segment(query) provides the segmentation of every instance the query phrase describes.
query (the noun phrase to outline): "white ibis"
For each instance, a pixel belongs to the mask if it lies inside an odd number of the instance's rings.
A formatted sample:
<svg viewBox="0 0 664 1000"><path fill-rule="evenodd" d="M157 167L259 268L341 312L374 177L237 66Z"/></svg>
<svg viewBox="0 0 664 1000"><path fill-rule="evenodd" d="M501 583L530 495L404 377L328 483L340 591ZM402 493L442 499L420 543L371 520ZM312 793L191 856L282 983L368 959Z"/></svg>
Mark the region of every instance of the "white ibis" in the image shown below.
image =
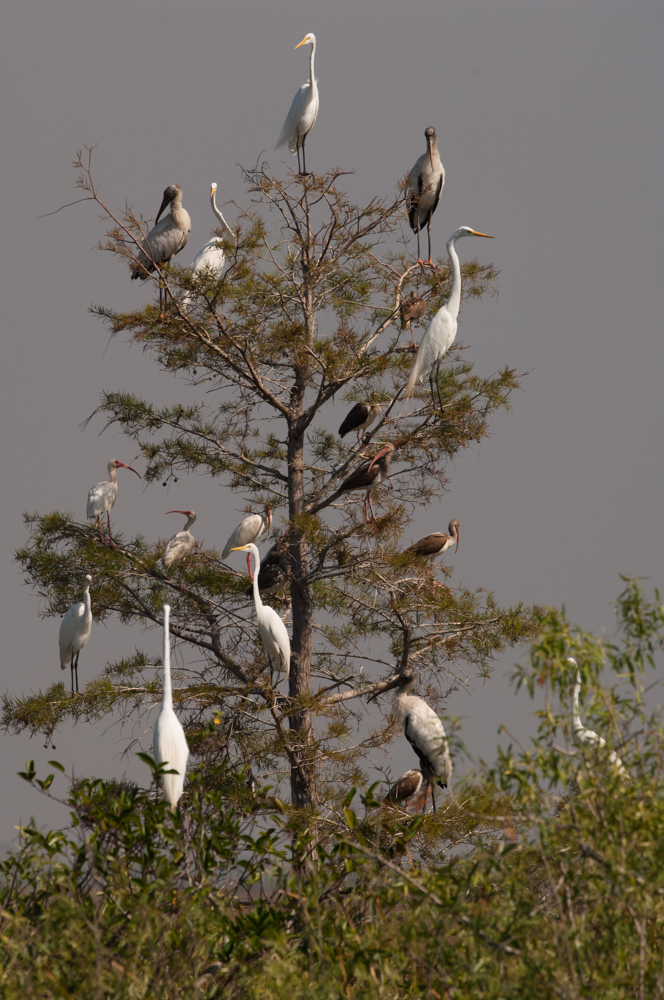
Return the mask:
<svg viewBox="0 0 664 1000"><path fill-rule="evenodd" d="M86 514L87 519L96 519L101 541L105 543L101 525L101 515L107 514L109 544L114 544L111 533L110 518L110 510L114 507L117 496L117 469L121 467L128 469L133 472L140 478L142 478L136 470L116 459L109 462L108 469L109 481L98 483L89 490L87 501Z"/></svg>
<svg viewBox="0 0 664 1000"><path fill-rule="evenodd" d="M395 783L384 797L384 802L397 803L409 799L416 795L421 789L423 782L423 775L421 770L416 769L412 769L405 772Z"/></svg>
<svg viewBox="0 0 664 1000"><path fill-rule="evenodd" d="M307 176L305 154L305 141L315 122L319 107L319 100L317 83L314 73L314 62L316 47L316 39L314 33L308 33L295 48L307 44L311 44L310 61L310 77L309 82L301 86L295 95L279 136L275 150L287 144L292 155L297 153L298 163L298 175ZM300 149L302 149L302 166L300 169Z"/></svg>
<svg viewBox="0 0 664 1000"><path fill-rule="evenodd" d="M569 656L566 661L577 668L576 679L573 695L572 718L572 730L574 737L578 742L601 749L606 747L606 741L595 732L584 727L581 722L579 712L579 699L581 680L576 660ZM609 761L623 778L627 778L628 774L619 757L612 749L608 753Z"/></svg>
<svg viewBox="0 0 664 1000"><path fill-rule="evenodd" d="M186 559L193 551L196 543L194 537L189 530L197 518L196 512L189 510L172 510L165 513L178 513L187 517L187 521L183 529L172 536L167 543L160 561L165 571L175 562L180 562ZM182 583L182 567L180 567L180 586Z"/></svg>
<svg viewBox="0 0 664 1000"><path fill-rule="evenodd" d="M68 610L61 621L59 633L60 663L62 671L69 665L71 672L71 689L74 693L74 675L76 679L76 693L79 689L78 680L78 663L80 652L85 646L90 638L92 621L90 590L91 576L86 574L84 586L84 600L73 604Z"/></svg>
<svg viewBox="0 0 664 1000"><path fill-rule="evenodd" d="M406 397L411 396L416 386L426 374L430 373L432 400L435 406L433 391L433 370L436 365L436 383L438 387L438 400L442 411L443 407L438 379L441 360L454 341L457 330L457 320L461 297L461 277L459 260L454 247L458 239L469 236L493 238L485 234L466 227L461 227L452 234L446 245L452 274L452 281L450 295L446 303L436 312L420 342L415 361L406 388Z"/></svg>
<svg viewBox="0 0 664 1000"><path fill-rule="evenodd" d="M371 501L371 492L386 479L389 473L391 459L396 447L393 443L387 443L374 457L371 461L364 463L346 478L341 485L329 498L313 508L310 513L314 514L323 507L333 502L339 497L346 493L358 490L366 491L364 503L365 507L365 522L369 520L368 512L370 507L373 520L377 520Z"/></svg>
<svg viewBox="0 0 664 1000"><path fill-rule="evenodd" d="M222 553L222 558L226 559L231 551L244 545L257 542L262 535L270 532L272 521L271 507L268 505L264 514L252 514L247 516L236 528L228 539Z"/></svg>
<svg viewBox="0 0 664 1000"><path fill-rule="evenodd" d="M170 606L166 603L163 607L164 618L163 639L163 690L161 706L154 726L153 743L153 756L156 763L176 772L163 774L160 779L165 799L174 811L183 792L186 768L189 752L187 741L183 728L173 708L170 662L170 641L169 628Z"/></svg>
<svg viewBox="0 0 664 1000"><path fill-rule="evenodd" d="M409 547L406 551L415 555L426 559L433 563L435 559L441 556L455 544L455 554L458 550L459 538L459 522L456 518L449 522L448 528L449 534L438 532L431 533Z"/></svg>
<svg viewBox="0 0 664 1000"><path fill-rule="evenodd" d="M193 261L191 270L194 274L209 269L221 277L225 261L225 253L223 248L220 244L219 237L214 237L200 250ZM233 233L216 204L216 198L217 184L212 182L210 190L210 199L213 211L220 223L221 227L225 229L231 242L235 243L235 238ZM187 304L191 300L188 294L183 301Z"/></svg>
<svg viewBox="0 0 664 1000"><path fill-rule="evenodd" d="M354 430L357 434L357 439L359 445L360 443L360 432L365 432L376 419L381 410L381 405L377 402L358 402L351 409L340 426L338 433L341 438Z"/></svg>
<svg viewBox="0 0 664 1000"><path fill-rule="evenodd" d="M433 267L431 251L431 219L438 205L445 180L445 172L439 155L436 130L429 126L425 131L427 151L420 156L410 171L407 198L407 205L409 212L409 223L413 231L417 233L418 258L417 263L423 265L427 263ZM422 261L420 250L420 230L426 224L428 235L429 257L427 262Z"/></svg>
<svg viewBox="0 0 664 1000"><path fill-rule="evenodd" d="M404 726L404 734L418 757L424 781L431 787L433 810L436 811L434 785L437 784L444 788L448 786L452 773L452 764L445 732L442 722L430 706L421 698L408 693L415 680L411 678L396 690L393 705L398 721Z"/></svg>
<svg viewBox="0 0 664 1000"><path fill-rule="evenodd" d="M289 556L287 548L288 541L287 536L283 536L267 553L260 563L260 571L258 575L258 586L260 594L273 595L282 589L282 604L288 604L285 592L285 588L289 577ZM253 573L249 565L249 573L251 584L245 594L250 597L253 593Z"/></svg>
<svg viewBox="0 0 664 1000"><path fill-rule="evenodd" d="M263 604L259 593L258 580L261 564L258 549L253 543L234 547L233 551L247 551L247 563L253 586L253 594L256 612L258 631L269 660L271 677L275 666L282 669L287 680L290 672L290 642L286 628L281 618L274 609ZM255 567L252 575L250 556L254 555Z"/></svg>
<svg viewBox="0 0 664 1000"><path fill-rule="evenodd" d="M182 205L182 189L177 185L171 185L164 190L162 203L156 217L154 226L140 245L135 254L136 258L130 266L132 280L139 279L144 280L160 265L168 263L173 257L183 249L187 242L191 228L191 218ZM160 223L160 217L170 203L170 210Z"/></svg>
<svg viewBox="0 0 664 1000"><path fill-rule="evenodd" d="M414 291L412 291L410 295L402 300L400 308L401 322L401 328L403 332L408 325L410 329L413 346L416 349L413 330L413 322L421 319L426 315L427 303L425 298Z"/></svg>

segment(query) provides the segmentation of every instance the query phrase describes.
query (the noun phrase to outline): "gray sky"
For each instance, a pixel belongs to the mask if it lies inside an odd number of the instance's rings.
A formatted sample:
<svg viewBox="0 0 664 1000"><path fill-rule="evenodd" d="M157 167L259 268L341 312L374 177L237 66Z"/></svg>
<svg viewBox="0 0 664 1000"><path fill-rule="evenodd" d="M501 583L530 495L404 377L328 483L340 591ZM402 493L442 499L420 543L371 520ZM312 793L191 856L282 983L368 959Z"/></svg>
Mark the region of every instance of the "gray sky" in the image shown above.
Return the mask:
<svg viewBox="0 0 664 1000"><path fill-rule="evenodd" d="M420 517L412 538L460 518L461 538L455 577L466 586L492 589L501 603L565 604L570 618L591 630L613 629L612 600L620 589L619 573L634 573L662 583L662 320L658 293L661 282L662 46L664 11L659 2L513 2L493 0L330 2L147 0L103 4L80 0L7 2L3 9L0 60L4 226L1 259L4 343L0 382L2 476L0 585L4 656L1 687L18 694L58 680L57 621L38 618L39 600L24 587L11 553L25 540L21 511L63 509L84 517L87 489L103 478L110 457L131 463L137 451L113 429L98 437L101 421L79 430L104 388L133 391L163 403L183 394L140 350L108 336L87 310L90 303L130 310L149 296L113 258L93 249L103 232L92 204L77 205L45 220L35 217L75 198L70 160L82 145L98 143L93 162L103 198L154 217L166 184L181 183L194 228L179 262L189 263L215 224L208 203L209 182L219 183L218 201L246 202L237 163L251 165L262 150L272 150L295 89L307 79L308 49L293 49L308 30L316 32L321 111L307 145L308 165L317 171L339 165L356 171L346 188L359 201L391 192L424 148L423 128L435 125L448 180L433 225L435 254L458 225L470 225L497 237L491 245L459 244L461 258L476 253L501 269L499 298L465 306L458 335L483 375L507 363L529 373L510 413L496 418L492 438L456 458L448 494ZM42 770L50 756L81 773L142 775L142 771L119 757L125 738L118 728L81 726L55 736L56 751L45 751L40 741L2 736L0 844L8 844L17 822L63 823L65 811L43 801L14 775L31 756ZM182 526L166 509L195 507L198 538L221 545L237 521L242 498L199 476L147 490L122 469L115 519L122 531L164 537ZM458 695L448 709L465 717L463 736L474 754L491 757L501 721L523 737L533 730L532 706L523 694L516 701L505 680L515 658L510 653L498 663L493 679L473 696ZM157 633L97 626L80 662L82 681L137 645L156 653ZM288 154L268 152L275 169ZM345 410L338 404L330 416L338 423Z"/></svg>

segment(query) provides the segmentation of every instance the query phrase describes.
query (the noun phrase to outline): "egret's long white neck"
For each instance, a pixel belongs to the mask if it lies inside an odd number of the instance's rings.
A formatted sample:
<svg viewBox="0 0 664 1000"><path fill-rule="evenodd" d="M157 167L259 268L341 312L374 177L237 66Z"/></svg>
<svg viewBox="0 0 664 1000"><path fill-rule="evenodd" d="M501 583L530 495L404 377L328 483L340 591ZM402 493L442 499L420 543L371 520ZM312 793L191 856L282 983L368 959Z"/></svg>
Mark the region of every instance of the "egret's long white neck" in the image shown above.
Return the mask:
<svg viewBox="0 0 664 1000"><path fill-rule="evenodd" d="M310 61L310 87L312 92L316 88L316 84L314 72L314 61L316 45L315 39L311 44Z"/></svg>
<svg viewBox="0 0 664 1000"><path fill-rule="evenodd" d="M86 617L91 615L91 605L90 586L90 582L86 580L84 587L84 599L85 613Z"/></svg>
<svg viewBox="0 0 664 1000"><path fill-rule="evenodd" d="M459 261L455 247L456 240L460 237L454 236L448 242L446 246L451 267L452 277L451 292L447 304L447 309L454 319L457 318L460 306L461 292L461 278Z"/></svg>
<svg viewBox="0 0 664 1000"><path fill-rule="evenodd" d="M577 671L576 677L576 681L573 694L572 717L572 728L575 733L585 730L581 722L579 712L579 698L581 683L580 675Z"/></svg>
<svg viewBox="0 0 664 1000"><path fill-rule="evenodd" d="M163 685L162 706L167 707L172 707L172 692L170 662L170 641L169 628L170 606L166 604L163 606L164 616L163 660L163 669L164 673L163 680Z"/></svg>
<svg viewBox="0 0 664 1000"><path fill-rule="evenodd" d="M211 203L214 214L220 222L221 226L225 228L229 235L230 240L235 243L234 235L220 210L218 208L216 204L216 187L211 196Z"/></svg>
<svg viewBox="0 0 664 1000"><path fill-rule="evenodd" d="M258 580L260 569L260 558L257 548L255 551L251 551L254 557L255 563L253 579L253 593L255 604L257 609L263 606L263 603L260 596Z"/></svg>

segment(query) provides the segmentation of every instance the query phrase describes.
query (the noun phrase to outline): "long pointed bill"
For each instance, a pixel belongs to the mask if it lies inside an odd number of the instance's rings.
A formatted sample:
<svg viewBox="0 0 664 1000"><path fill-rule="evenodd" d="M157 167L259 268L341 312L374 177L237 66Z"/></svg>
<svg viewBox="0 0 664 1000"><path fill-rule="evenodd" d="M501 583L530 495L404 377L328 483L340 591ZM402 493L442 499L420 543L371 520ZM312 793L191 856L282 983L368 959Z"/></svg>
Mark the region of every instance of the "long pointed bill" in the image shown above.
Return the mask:
<svg viewBox="0 0 664 1000"><path fill-rule="evenodd" d="M475 231L471 230L472 234L477 236L487 238L495 238L491 236L490 235Z"/></svg>
<svg viewBox="0 0 664 1000"><path fill-rule="evenodd" d="M237 547L232 547L231 551L245 551L249 552L249 549L247 545L243 546Z"/></svg>
<svg viewBox="0 0 664 1000"><path fill-rule="evenodd" d="M133 472L140 478L142 478L141 476L136 470L129 466L124 463L118 461L118 467L122 467L127 469Z"/></svg>
<svg viewBox="0 0 664 1000"><path fill-rule="evenodd" d="M459 528L457 525L456 532L456 542L455 555L457 551L458 552L460 533Z"/></svg>
<svg viewBox="0 0 664 1000"><path fill-rule="evenodd" d="M174 509L176 510L171 510L165 513L179 513L183 515L188 516L190 511L184 510Z"/></svg>
<svg viewBox="0 0 664 1000"><path fill-rule="evenodd" d="M159 210L155 219L155 226L159 221L160 217L166 208L170 203L170 199L165 195L163 199Z"/></svg>
<svg viewBox="0 0 664 1000"><path fill-rule="evenodd" d="M368 467L367 472L369 472L375 463L382 457L387 454L390 449L390 445L386 445L377 453Z"/></svg>
<svg viewBox="0 0 664 1000"><path fill-rule="evenodd" d="M295 50L301 46L309 41L309 34L302 39L302 41L295 46Z"/></svg>

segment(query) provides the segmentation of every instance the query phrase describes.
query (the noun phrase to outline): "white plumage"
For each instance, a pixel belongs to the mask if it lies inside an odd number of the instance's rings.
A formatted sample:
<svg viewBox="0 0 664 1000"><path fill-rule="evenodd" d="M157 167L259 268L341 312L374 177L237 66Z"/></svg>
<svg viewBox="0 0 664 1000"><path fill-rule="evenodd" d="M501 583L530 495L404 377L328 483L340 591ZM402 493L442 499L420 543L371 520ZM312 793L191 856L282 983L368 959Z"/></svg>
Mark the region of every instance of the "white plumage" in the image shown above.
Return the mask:
<svg viewBox="0 0 664 1000"><path fill-rule="evenodd" d="M579 698L581 683L580 675L577 669L575 686L573 694L572 717L572 732L576 740L589 746L600 748L606 747L606 741L595 732L584 727L581 722L579 712ZM608 753L609 760L623 778L629 776L619 757L612 749ZM569 657L566 662L578 668L575 658Z"/></svg>
<svg viewBox="0 0 664 1000"><path fill-rule="evenodd" d="M170 641L169 628L170 606L166 604L163 606L164 618L163 643L163 665L164 671L162 700L158 716L154 726L153 745L153 756L156 763L179 772L175 774L163 774L160 779L165 798L174 810L183 792L186 768L189 752L183 728L173 708L170 665Z"/></svg>
<svg viewBox="0 0 664 1000"><path fill-rule="evenodd" d="M260 570L260 556L255 544L251 543L243 546L238 546L233 550L246 551L254 556L255 563L253 574L253 594L256 612L258 631L269 660L271 672L275 667L283 669L288 680L290 669L290 642L286 628L281 618L274 609L263 604L260 595L258 581ZM247 558L248 567L251 575L250 554Z"/></svg>
<svg viewBox="0 0 664 1000"><path fill-rule="evenodd" d="M422 698L407 693L415 681L412 679L397 689L393 703L395 715L404 728L404 734L418 757L425 781L431 786L434 812L435 808L434 783L446 788L452 776L452 763L443 724L431 707Z"/></svg>
<svg viewBox="0 0 664 1000"><path fill-rule="evenodd" d="M295 95L279 136L275 150L287 144L291 153L298 155L298 173L306 175L305 146L305 141L315 122L319 107L319 100L317 83L314 73L314 61L316 46L316 39L314 33L308 33L296 47L296 49L305 44L311 44L310 61L310 78L309 82L301 86ZM300 170L300 149L302 149L302 167Z"/></svg>
<svg viewBox="0 0 664 1000"><path fill-rule="evenodd" d="M447 302L436 312L420 342L414 364L406 388L406 397L411 396L416 386L426 374L430 372L432 397L433 400L433 369L436 365L436 385L441 360L454 342L457 330L457 320L461 297L461 280L459 260L455 250L455 244L458 239L468 236L476 236L491 238L486 234L475 231L467 227L461 227L453 233L446 245L452 273L451 291ZM443 405L438 390L439 403L442 411Z"/></svg>
<svg viewBox="0 0 664 1000"><path fill-rule="evenodd" d="M407 204L409 211L409 223L413 231L417 233L418 263L423 265L420 252L420 231L426 224L428 233L429 255L427 263L433 266L431 252L431 219L438 205L445 180L445 172L439 155L436 132L433 127L428 127L425 131L427 151L420 156L410 172L407 199Z"/></svg>
<svg viewBox="0 0 664 1000"><path fill-rule="evenodd" d="M91 488L88 493L86 509L86 518L91 519L96 518L102 543L104 541L100 518L103 513L107 513L109 541L112 543L110 523L110 510L114 507L117 496L117 470L120 466L133 472L140 478L142 478L136 470L116 459L109 462L108 469L109 481L102 481Z"/></svg>
<svg viewBox="0 0 664 1000"><path fill-rule="evenodd" d="M130 266L132 280L138 279L145 280L155 269L156 265L165 264L184 248L187 242L191 228L191 218L182 205L182 189L177 185L171 185L164 190L162 203L156 217L154 226L136 250L135 259ZM170 212L159 222L162 213L170 203Z"/></svg>
<svg viewBox="0 0 664 1000"><path fill-rule="evenodd" d="M173 535L167 543L160 561L162 566L166 570L174 563L186 559L195 548L195 539L189 530L197 518L195 511L173 510L166 513L179 513L186 516L187 520L184 529ZM182 581L182 574L180 570L180 584Z"/></svg>
<svg viewBox="0 0 664 1000"><path fill-rule="evenodd" d="M225 261L225 253L218 237L213 237L199 252L192 263L192 272L196 273L208 268L221 276ZM217 183L211 183L210 198L213 211L220 223L221 227L225 228L231 241L235 241L234 235L216 204L216 197ZM186 301L189 301L189 296L186 296Z"/></svg>
<svg viewBox="0 0 664 1000"><path fill-rule="evenodd" d="M61 621L59 633L60 663L62 671L69 665L71 670L71 688L74 693L74 675L76 679L76 689L78 693L78 661L81 649L86 645L90 637L92 620L90 590L91 576L86 574L84 586L84 601L73 604L68 610Z"/></svg>
<svg viewBox="0 0 664 1000"><path fill-rule="evenodd" d="M248 544L257 542L264 533L270 533L272 520L271 509L268 505L264 514L252 514L247 516L236 528L228 539L222 553L222 558L226 559L232 550L239 548Z"/></svg>

